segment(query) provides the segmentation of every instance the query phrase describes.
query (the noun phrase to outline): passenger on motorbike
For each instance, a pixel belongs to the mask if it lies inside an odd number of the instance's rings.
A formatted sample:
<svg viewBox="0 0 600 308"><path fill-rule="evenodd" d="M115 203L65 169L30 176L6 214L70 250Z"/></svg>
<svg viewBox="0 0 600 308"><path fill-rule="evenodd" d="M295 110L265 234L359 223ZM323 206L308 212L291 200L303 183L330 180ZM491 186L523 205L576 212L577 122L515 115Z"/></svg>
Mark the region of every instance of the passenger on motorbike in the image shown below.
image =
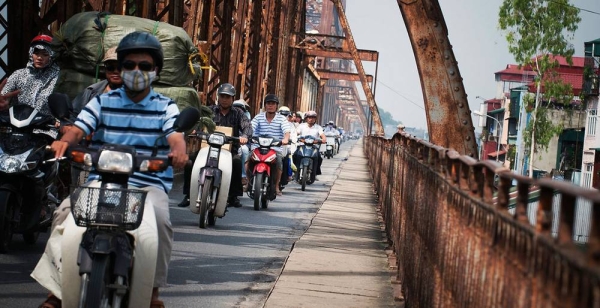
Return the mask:
<svg viewBox="0 0 600 308"><path fill-rule="evenodd" d="M97 146L107 143L135 146L137 153L149 154L157 138L167 132L166 137L158 138L159 155L167 155L172 158L172 167L182 168L189 159L186 153L186 146L183 135L173 130L173 124L179 113L177 105L170 99L153 91L150 85L160 73L164 59L162 46L156 37L146 32L136 31L125 36L120 42L117 48L118 63L125 86L96 97L90 101L77 117L74 127L51 146L57 158L62 157L69 146L74 146L86 135L93 133L92 146ZM173 171L170 167L164 172L153 174L135 172L129 179L129 185L147 191L146 207L153 206L156 216L158 239L158 251L155 277L151 303L153 307L164 307L163 301L158 300L158 288L166 286L168 267L172 249L173 233L169 213L169 199L167 194L173 183ZM67 198L54 213L53 229L64 222L70 211L70 202ZM60 307L60 300L51 294L41 307ZM92 184L97 180L97 176L92 173L89 178Z"/></svg>
<svg viewBox="0 0 600 308"><path fill-rule="evenodd" d="M236 91L233 85L226 83L220 86L217 91L218 97L218 105L209 106L214 114L213 121L219 126L231 127L233 131L232 135L239 138L239 143L242 145L247 143L248 139L252 134L252 128L249 120L245 115L243 111L238 108L233 108L233 102ZM242 183L242 169L243 167L241 157L239 153L239 145L233 143L231 148L232 158L232 173L228 199L228 206L238 207L242 206L237 196L243 196ZM186 167L184 175L184 184L183 191L188 194L190 190L191 171L191 167ZM187 207L190 203L189 197L186 193L183 200L177 205L180 207ZM195 160L195 155L191 158Z"/></svg>
<svg viewBox="0 0 600 308"><path fill-rule="evenodd" d="M282 146L282 155L283 159L282 162L283 166L282 175L280 182L281 187L279 188L281 189L288 184L289 179L292 174L291 161L290 156L292 152L292 144L288 145ZM278 113L286 117L289 123L290 127L290 140L295 143L297 139L297 135L296 135L293 123L291 120L292 114L290 110L287 106L282 106L278 109Z"/></svg>
<svg viewBox="0 0 600 308"><path fill-rule="evenodd" d="M265 112L256 115L251 122L254 136L268 135L281 140L283 145L287 145L289 143L290 133L291 129L286 117L276 112L279 104L279 98L273 94L267 94L264 99L263 104ZM278 195L282 195L279 185L281 177L283 164L282 161L282 147L273 148L277 153L277 157L274 172L271 173L271 177L275 179L270 183L274 184L275 190L272 190ZM250 179L254 165L251 160L248 160L246 167L247 168L246 172L249 184L251 182ZM251 150L257 147L254 143ZM252 188L248 187L249 191Z"/></svg>
<svg viewBox="0 0 600 308"><path fill-rule="evenodd" d="M117 60L117 56L116 47L112 47L106 51L103 59L103 63L105 74L105 79L89 86L72 101L73 113L78 114L85 106L89 102L94 98L99 95L122 87L123 82ZM72 185L85 182L87 173L83 168L83 166L78 166L72 163L71 170L71 176L70 180ZM73 126L71 125L66 125L61 128L61 133L64 133ZM88 136L89 139L92 136Z"/></svg>
<svg viewBox="0 0 600 308"><path fill-rule="evenodd" d="M326 137L321 126L317 124L316 125L317 113L313 110L306 112L304 120L305 122L299 125L296 130L297 136L312 136L316 138L316 139L320 139L322 143L326 143ZM301 154L296 150L293 155L293 161L294 165L298 166L302 158ZM321 175L321 169L322 159L321 155L318 155L317 167L316 171L316 175Z"/></svg>
<svg viewBox="0 0 600 308"><path fill-rule="evenodd" d="M248 144L240 145L239 155L241 155L242 167L242 187L245 192L245 187L247 183L245 166L249 156L249 149ZM250 107L242 98L233 102L233 106L238 108L244 111L244 115L248 118L249 122L251 120Z"/></svg>
<svg viewBox="0 0 600 308"><path fill-rule="evenodd" d="M86 104L92 100L95 96L120 88L123 84L117 60L117 56L116 47L112 47L106 51L102 62L104 67L105 75L105 79L89 86L73 100L73 111L77 114L81 111Z"/></svg>
<svg viewBox="0 0 600 308"><path fill-rule="evenodd" d="M0 111L8 109L10 103L15 104L26 104L38 109L41 113L50 115L50 111L47 105L48 96L52 93L60 72L60 68L53 60L54 53L51 47L52 37L45 35L38 35L31 41L29 51L29 61L25 68L17 70L7 78L2 89L0 99ZM9 103L9 98L13 97L18 96ZM56 132L46 134L53 134L56 139Z"/></svg>

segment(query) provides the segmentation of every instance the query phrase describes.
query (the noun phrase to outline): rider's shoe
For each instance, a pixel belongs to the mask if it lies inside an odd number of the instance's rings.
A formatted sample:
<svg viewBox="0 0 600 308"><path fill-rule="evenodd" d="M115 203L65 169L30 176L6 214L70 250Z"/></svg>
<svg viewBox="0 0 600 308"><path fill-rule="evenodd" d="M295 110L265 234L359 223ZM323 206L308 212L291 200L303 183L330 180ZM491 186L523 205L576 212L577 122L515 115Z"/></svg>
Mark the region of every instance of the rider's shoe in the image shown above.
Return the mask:
<svg viewBox="0 0 600 308"><path fill-rule="evenodd" d="M242 205L237 197L232 197L228 198L228 206L232 206L237 208L242 207Z"/></svg>
<svg viewBox="0 0 600 308"><path fill-rule="evenodd" d="M183 199L177 206L180 207L188 207L190 205L190 201L189 196L185 195Z"/></svg>

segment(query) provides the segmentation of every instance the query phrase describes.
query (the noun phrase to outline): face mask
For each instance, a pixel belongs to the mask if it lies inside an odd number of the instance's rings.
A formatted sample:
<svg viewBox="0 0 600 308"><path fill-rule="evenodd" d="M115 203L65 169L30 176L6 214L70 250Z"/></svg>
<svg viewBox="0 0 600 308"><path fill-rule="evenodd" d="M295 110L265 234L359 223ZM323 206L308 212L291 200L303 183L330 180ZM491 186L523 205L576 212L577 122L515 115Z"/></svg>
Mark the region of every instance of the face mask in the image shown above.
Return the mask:
<svg viewBox="0 0 600 308"><path fill-rule="evenodd" d="M156 71L149 71L149 72L137 70L133 70L129 71L125 70L121 72L121 76L124 84L128 89L135 91L141 91L149 87L156 78Z"/></svg>

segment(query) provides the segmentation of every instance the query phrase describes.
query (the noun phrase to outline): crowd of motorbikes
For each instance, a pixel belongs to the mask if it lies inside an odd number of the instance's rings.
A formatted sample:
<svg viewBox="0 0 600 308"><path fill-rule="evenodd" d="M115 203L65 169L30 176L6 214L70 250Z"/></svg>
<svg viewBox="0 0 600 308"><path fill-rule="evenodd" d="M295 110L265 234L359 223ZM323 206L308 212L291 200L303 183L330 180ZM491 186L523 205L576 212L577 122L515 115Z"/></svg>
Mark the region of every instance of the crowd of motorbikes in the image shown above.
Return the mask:
<svg viewBox="0 0 600 308"><path fill-rule="evenodd" d="M64 306L95 307L142 307L150 296L154 272L150 270L156 262L157 238L153 207L144 207L146 192L126 186L129 176L135 172L159 172L170 166L169 158L157 156L155 150L152 155L140 155L130 146L108 144L95 149L84 146L71 148L64 159L72 163L94 168L102 180L92 185L73 186L70 196L71 213L63 225L61 250L79 252L62 256L62 285L52 293L61 294ZM56 128L57 120L68 123L71 116L68 102L61 96L51 96L48 102L53 115L43 115L27 105L14 105L6 112L0 113L0 232L0 253L7 253L14 234L21 234L27 243L34 244L40 233L49 230L53 212L60 203L55 181L59 170L59 159L55 159L48 146L54 139L39 132ZM193 167L190 195L190 210L199 216L199 228L215 225L216 218L223 218L227 209L227 199L231 178L232 153L222 147L227 144L239 142L239 139L218 132L194 132L195 137L209 144L200 150ZM281 140L268 136L253 136L248 143L256 145L248 158L254 162L248 193L256 210L267 209L275 191L272 166L276 158L274 147L281 146ZM295 176L303 191L315 181L317 159L320 154L330 159L338 153L342 138L328 136L326 144L310 136L300 136L292 146L302 155ZM189 132L196 124L200 115L197 109L185 108L173 126L177 132Z"/></svg>

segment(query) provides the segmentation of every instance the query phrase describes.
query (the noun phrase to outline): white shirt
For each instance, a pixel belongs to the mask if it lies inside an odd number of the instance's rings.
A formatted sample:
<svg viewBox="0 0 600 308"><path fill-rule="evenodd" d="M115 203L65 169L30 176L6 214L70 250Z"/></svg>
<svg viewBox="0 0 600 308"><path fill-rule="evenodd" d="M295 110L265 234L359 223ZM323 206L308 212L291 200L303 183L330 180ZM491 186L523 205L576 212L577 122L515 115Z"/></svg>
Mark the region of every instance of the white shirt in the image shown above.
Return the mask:
<svg viewBox="0 0 600 308"><path fill-rule="evenodd" d="M324 134L323 130L321 126L317 124L315 124L311 127L309 127L307 123L302 123L297 127L296 131L298 137L305 136L312 136L316 138L316 139L320 139L321 134Z"/></svg>

